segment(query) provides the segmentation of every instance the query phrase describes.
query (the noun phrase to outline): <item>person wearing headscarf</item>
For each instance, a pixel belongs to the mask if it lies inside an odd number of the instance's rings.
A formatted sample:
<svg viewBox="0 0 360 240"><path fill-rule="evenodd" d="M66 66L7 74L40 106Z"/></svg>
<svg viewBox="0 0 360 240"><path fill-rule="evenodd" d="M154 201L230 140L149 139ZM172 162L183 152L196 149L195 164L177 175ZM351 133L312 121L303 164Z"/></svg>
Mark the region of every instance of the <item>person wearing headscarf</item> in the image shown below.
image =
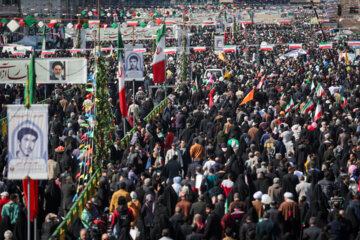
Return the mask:
<svg viewBox="0 0 360 240"><path fill-rule="evenodd" d="M140 201L137 199L137 195L135 191L134 191L130 193L130 195L132 199L131 201L127 203L128 209L129 207L132 211L134 218L132 222L131 220L131 227L132 229L135 225L136 221L138 218L140 214L141 209L142 209Z"/></svg>
<svg viewBox="0 0 360 240"><path fill-rule="evenodd" d="M173 182L172 187L173 188L177 195L179 195L179 194L181 190L181 186L180 181L181 183L181 177L177 176L178 177L174 177L173 180L174 184Z"/></svg>
<svg viewBox="0 0 360 240"><path fill-rule="evenodd" d="M145 236L148 236L145 238L149 239L150 237L150 230L153 226L154 228L154 218L155 208L155 204L153 200L153 196L151 194L147 194L145 198L146 199L145 203L142 207L141 211L141 215L144 221L145 231Z"/></svg>

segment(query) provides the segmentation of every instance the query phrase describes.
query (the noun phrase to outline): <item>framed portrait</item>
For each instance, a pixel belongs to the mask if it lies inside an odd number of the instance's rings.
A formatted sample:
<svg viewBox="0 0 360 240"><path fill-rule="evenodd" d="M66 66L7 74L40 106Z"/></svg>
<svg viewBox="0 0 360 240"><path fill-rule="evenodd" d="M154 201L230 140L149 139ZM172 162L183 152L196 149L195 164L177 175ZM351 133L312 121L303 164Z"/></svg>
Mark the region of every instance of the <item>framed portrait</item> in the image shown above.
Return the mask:
<svg viewBox="0 0 360 240"><path fill-rule="evenodd" d="M65 60L52 60L54 61L49 61L49 81L63 81L67 80L66 77L67 65L67 61Z"/></svg>
<svg viewBox="0 0 360 240"><path fill-rule="evenodd" d="M143 67L144 69L143 62L143 54L141 53L130 51L125 51L125 80L131 81L132 80L143 80Z"/></svg>

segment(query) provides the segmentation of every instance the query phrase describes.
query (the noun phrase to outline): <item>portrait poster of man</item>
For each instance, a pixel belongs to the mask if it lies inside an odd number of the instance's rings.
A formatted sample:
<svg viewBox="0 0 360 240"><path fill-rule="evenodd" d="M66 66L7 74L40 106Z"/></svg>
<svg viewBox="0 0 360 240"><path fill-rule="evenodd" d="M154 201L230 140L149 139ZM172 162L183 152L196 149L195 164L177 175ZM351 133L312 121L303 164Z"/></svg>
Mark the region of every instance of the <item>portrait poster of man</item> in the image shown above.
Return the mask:
<svg viewBox="0 0 360 240"><path fill-rule="evenodd" d="M23 179L28 176L32 179L47 179L48 142L48 105L37 105L33 104L29 109L22 105L8 105L7 109L8 125L8 141L9 145L8 150L8 179Z"/></svg>
<svg viewBox="0 0 360 240"><path fill-rule="evenodd" d="M52 61L49 61L49 67L50 71L49 80L56 81L64 81L66 80L66 76L67 62L65 61L61 61L56 60Z"/></svg>
<svg viewBox="0 0 360 240"><path fill-rule="evenodd" d="M228 15L226 21L228 24L233 24L234 22L234 16L230 15Z"/></svg>
<svg viewBox="0 0 360 240"><path fill-rule="evenodd" d="M141 53L131 51L127 50L129 51L125 51L125 80L143 80L143 54Z"/></svg>
<svg viewBox="0 0 360 240"><path fill-rule="evenodd" d="M222 51L224 46L224 37L222 36L215 36L214 39L215 46L214 47L215 51Z"/></svg>

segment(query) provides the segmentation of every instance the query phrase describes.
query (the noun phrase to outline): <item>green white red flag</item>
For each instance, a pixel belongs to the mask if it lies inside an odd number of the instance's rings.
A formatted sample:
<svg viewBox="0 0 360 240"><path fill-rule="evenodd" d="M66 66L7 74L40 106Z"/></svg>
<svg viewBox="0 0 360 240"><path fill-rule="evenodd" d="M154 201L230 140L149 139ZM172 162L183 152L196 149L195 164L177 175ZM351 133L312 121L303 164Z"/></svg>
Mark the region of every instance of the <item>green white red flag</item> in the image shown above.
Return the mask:
<svg viewBox="0 0 360 240"><path fill-rule="evenodd" d="M153 67L153 73L154 77L153 79L154 83L158 83L165 82L165 54L164 49L165 51L165 24L163 24L163 26L158 30L156 42L157 42L157 47L154 55L152 67Z"/></svg>
<svg viewBox="0 0 360 240"><path fill-rule="evenodd" d="M314 118L314 122L315 122L321 117L322 113L322 108L320 104L319 103L318 101L315 111Z"/></svg>

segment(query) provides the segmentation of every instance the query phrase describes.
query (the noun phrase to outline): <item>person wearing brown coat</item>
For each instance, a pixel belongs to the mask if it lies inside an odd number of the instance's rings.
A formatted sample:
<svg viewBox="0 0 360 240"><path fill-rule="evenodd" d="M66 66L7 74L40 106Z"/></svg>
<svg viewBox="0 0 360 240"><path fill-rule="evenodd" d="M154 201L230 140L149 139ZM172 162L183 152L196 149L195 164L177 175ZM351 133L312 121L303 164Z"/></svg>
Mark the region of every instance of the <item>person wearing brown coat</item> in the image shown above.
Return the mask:
<svg viewBox="0 0 360 240"><path fill-rule="evenodd" d="M278 210L279 210L283 218L283 230L284 230L283 234L284 234L289 231L292 231L293 236L299 236L296 234L298 234L300 223L300 212L298 203L293 200L294 196L293 194L289 192L285 192L284 195L284 202L282 202Z"/></svg>
<svg viewBox="0 0 360 240"><path fill-rule="evenodd" d="M205 151L204 147L200 144L199 145L199 140L197 139L195 139L195 144L191 146L190 151L190 155L193 161L195 158L199 158L201 160L203 159L205 155Z"/></svg>
<svg viewBox="0 0 360 240"><path fill-rule="evenodd" d="M252 204L257 213L258 218L261 218L263 214L264 211L263 204L261 201L262 195L263 195L261 191L258 191L253 194L253 198L256 199L252 201Z"/></svg>
<svg viewBox="0 0 360 240"><path fill-rule="evenodd" d="M280 185L280 179L278 178L274 178L273 181L273 185L268 188L268 195L270 196L271 200L271 201L282 202L282 197L281 195L282 189Z"/></svg>

